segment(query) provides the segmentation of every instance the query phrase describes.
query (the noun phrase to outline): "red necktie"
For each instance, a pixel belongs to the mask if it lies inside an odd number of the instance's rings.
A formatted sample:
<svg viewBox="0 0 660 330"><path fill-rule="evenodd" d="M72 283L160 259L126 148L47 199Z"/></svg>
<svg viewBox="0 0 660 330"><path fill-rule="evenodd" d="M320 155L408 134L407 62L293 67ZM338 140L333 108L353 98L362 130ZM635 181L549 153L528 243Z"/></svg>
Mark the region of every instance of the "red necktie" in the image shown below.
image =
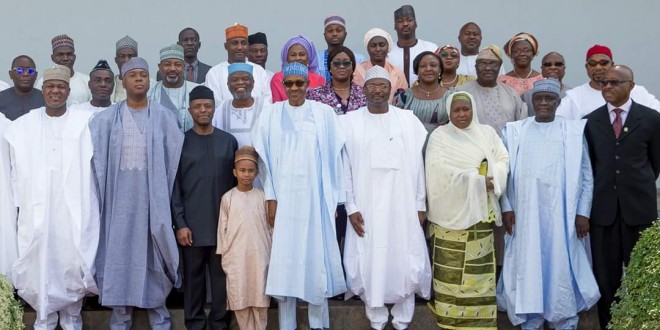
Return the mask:
<svg viewBox="0 0 660 330"><path fill-rule="evenodd" d="M615 118L612 124L613 125L613 129L616 137L618 139L622 131L623 124L622 123L621 112L622 114L623 110L619 108L616 108L612 110L615 114Z"/></svg>
<svg viewBox="0 0 660 330"><path fill-rule="evenodd" d="M187 77L186 77L188 81L193 82L194 82L194 75L193 66L189 64L187 72Z"/></svg>

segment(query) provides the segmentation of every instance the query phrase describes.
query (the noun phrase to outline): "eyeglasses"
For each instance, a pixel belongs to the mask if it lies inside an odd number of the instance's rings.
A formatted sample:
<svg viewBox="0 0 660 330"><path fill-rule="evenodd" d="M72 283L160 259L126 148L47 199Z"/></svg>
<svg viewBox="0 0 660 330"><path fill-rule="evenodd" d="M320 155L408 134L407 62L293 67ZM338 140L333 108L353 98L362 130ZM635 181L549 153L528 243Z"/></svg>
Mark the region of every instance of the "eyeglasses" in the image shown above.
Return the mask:
<svg viewBox="0 0 660 330"><path fill-rule="evenodd" d="M26 71L28 74L28 75L32 76L36 74L36 68L32 67L15 67L11 69L18 75L23 75Z"/></svg>
<svg viewBox="0 0 660 330"><path fill-rule="evenodd" d="M376 85L374 84L369 84L364 86L367 90L372 92L379 91L386 91L389 87L389 85L385 84Z"/></svg>
<svg viewBox="0 0 660 330"><path fill-rule="evenodd" d="M293 87L294 83L297 87L302 87L305 85L306 81L302 80L290 81L292 80L286 80L288 81L284 81L283 84L286 88L290 88Z"/></svg>
<svg viewBox="0 0 660 330"><path fill-rule="evenodd" d="M352 66L352 62L350 61L332 61L331 64L336 68L342 67L342 66L346 68L350 68Z"/></svg>
<svg viewBox="0 0 660 330"><path fill-rule="evenodd" d="M600 80L596 82L602 87L607 87L605 86L610 85L613 87L617 87L622 84L625 83L632 82L632 80Z"/></svg>
<svg viewBox="0 0 660 330"><path fill-rule="evenodd" d="M459 57L459 55L457 53L453 52L449 53L440 53L440 58L444 59L449 57L453 59L455 59Z"/></svg>
<svg viewBox="0 0 660 330"><path fill-rule="evenodd" d="M476 63L476 67L479 69L487 69L485 68L497 69L500 67L501 63L497 61L492 61L490 62L478 62Z"/></svg>
<svg viewBox="0 0 660 330"><path fill-rule="evenodd" d="M562 62L546 62L541 64L543 65L541 66L546 67L563 67L564 65L564 63Z"/></svg>
<svg viewBox="0 0 660 330"><path fill-rule="evenodd" d="M530 48L523 48L521 49L517 49L512 51L512 52L514 55L525 54L533 54L533 50Z"/></svg>
<svg viewBox="0 0 660 330"><path fill-rule="evenodd" d="M612 62L608 60L601 60L599 61L591 60L586 63L591 67L595 67L598 65L604 67L610 64Z"/></svg>

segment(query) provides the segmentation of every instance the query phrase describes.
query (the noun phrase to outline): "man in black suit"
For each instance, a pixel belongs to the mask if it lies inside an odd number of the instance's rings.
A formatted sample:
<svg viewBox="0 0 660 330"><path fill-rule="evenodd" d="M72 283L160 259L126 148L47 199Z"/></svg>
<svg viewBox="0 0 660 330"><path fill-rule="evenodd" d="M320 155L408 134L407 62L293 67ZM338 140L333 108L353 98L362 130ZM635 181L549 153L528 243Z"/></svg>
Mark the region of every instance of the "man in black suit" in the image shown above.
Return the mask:
<svg viewBox="0 0 660 330"><path fill-rule="evenodd" d="M631 69L622 65L617 65L608 70L599 83L602 87L602 94L607 103L586 116L587 122L585 133L589 147L594 177L594 191L590 230L594 273L600 289L601 297L598 306L600 324L604 330L611 318L610 308L615 298L615 294L620 285L624 266L628 264L631 252L642 231L649 227L658 215L655 181L660 173L660 113L652 109L634 102L630 97L630 93L634 86L633 73Z"/></svg>
<svg viewBox="0 0 660 330"><path fill-rule="evenodd" d="M204 84L207 72L212 68L208 65L199 61L197 57L198 52L201 47L201 43L199 34L194 28L186 27L179 34L177 44L184 48L184 78L188 81L200 84ZM161 81L163 79L159 71L157 74L157 81Z"/></svg>

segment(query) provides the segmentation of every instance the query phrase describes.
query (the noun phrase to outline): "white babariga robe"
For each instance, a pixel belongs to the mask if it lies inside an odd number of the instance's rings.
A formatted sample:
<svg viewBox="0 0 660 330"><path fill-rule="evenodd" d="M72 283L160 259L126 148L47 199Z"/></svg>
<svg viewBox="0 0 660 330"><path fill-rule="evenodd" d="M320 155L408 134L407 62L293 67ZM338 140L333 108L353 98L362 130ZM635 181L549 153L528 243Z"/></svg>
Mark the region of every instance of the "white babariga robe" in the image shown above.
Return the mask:
<svg viewBox="0 0 660 330"><path fill-rule="evenodd" d="M96 107L92 105L91 104L89 100L88 102L77 104L70 107L69 106L69 110L74 111L86 111L91 113L94 114L98 112L102 111L108 108L109 107Z"/></svg>
<svg viewBox="0 0 660 330"><path fill-rule="evenodd" d="M5 137L10 149L11 167L11 177L15 202L20 211L17 224L18 259L12 266L12 279L19 295L36 310L38 319L43 319L49 314L62 309L78 301L90 293L97 294L98 290L93 278L95 257L99 239L99 207L92 190L91 177L92 140L88 124L91 113L82 111L67 111L60 117L49 117L42 106L20 117L6 130Z"/></svg>
<svg viewBox="0 0 660 330"><path fill-rule="evenodd" d="M414 74L413 62L416 56L421 53L425 51L429 51L433 52L438 49L438 46L434 43L420 39L417 39L417 43L412 47L410 47L409 68L409 84L412 85L417 79L417 75ZM393 65L399 67L405 74L404 65L404 50L398 46L396 42L390 46L391 50L387 57L387 61Z"/></svg>
<svg viewBox="0 0 660 330"><path fill-rule="evenodd" d="M233 135L237 140L239 148L246 145L251 146L252 142L250 136L252 129L255 125L264 105L264 101L259 98L254 98L254 102L252 106L245 108L237 108L233 107L232 102L234 100L225 100L216 110L213 120L213 126L221 129Z"/></svg>
<svg viewBox="0 0 660 330"><path fill-rule="evenodd" d="M566 91L566 95L561 99L561 103L556 111L556 115L568 119L580 119L600 107L606 104L606 102L602 95L602 91L594 89L587 83ZM651 94L642 85L635 85L630 94L630 98L634 100L635 102L653 109L660 112L660 102L655 96Z"/></svg>
<svg viewBox="0 0 660 330"><path fill-rule="evenodd" d="M182 86L178 88L168 88L163 85L162 80L154 85L152 85L148 92L148 99L156 102L173 111L177 118L179 126L182 132L185 132L193 127L193 121L189 111L189 94L198 84L188 81L184 81Z"/></svg>
<svg viewBox="0 0 660 330"><path fill-rule="evenodd" d="M266 290L267 294L281 301L288 297L298 297L314 305L320 305L328 298L345 292L346 288L338 245L336 241L335 212L338 203L344 203L345 194L341 156L344 139L335 112L331 107L316 101L306 100L300 107L293 107L286 101L265 106L252 133L252 142L260 157L260 178L263 183L266 200L277 200L277 206Z"/></svg>
<svg viewBox="0 0 660 330"><path fill-rule="evenodd" d="M10 278L11 267L18 257L16 236L17 216L17 210L13 198L13 193L10 180L10 170L9 147L6 141L3 137L5 131L12 122L0 113L0 273Z"/></svg>
<svg viewBox="0 0 660 330"><path fill-rule="evenodd" d="M510 321L517 325L541 316L548 321L554 323L577 317L577 313L590 309L601 297L592 271L588 252L589 240L577 238L575 223L576 214L589 217L594 183L587 145L583 133L586 120L566 120L560 117L549 123L538 123L532 118L507 124L502 135L510 156L510 174L506 192L501 198L502 212L514 211L516 220L512 235L505 235L505 253L502 274L499 280L497 294L499 308L507 310Z"/></svg>
<svg viewBox="0 0 660 330"><path fill-rule="evenodd" d="M228 68L231 63L224 61L212 67L208 72L206 76L205 85L213 91L216 100L216 104L220 104L223 100L233 99L233 96L230 92L228 86ZM272 99L272 95L270 87L270 81L273 76L269 76L265 69L259 65L246 61L245 63L250 65L254 68L252 74L254 81L254 85L251 95L255 98L260 98L264 100L269 104Z"/></svg>
<svg viewBox="0 0 660 330"><path fill-rule="evenodd" d="M471 55L465 56L467 55L460 54L460 60L458 68L456 70L456 74L460 74L472 76L476 78L477 76L476 69L475 64L476 66L476 61L477 55ZM506 74L503 62L502 64L499 73L500 76Z"/></svg>
<svg viewBox="0 0 660 330"><path fill-rule="evenodd" d="M90 79L88 75L75 71L75 74L70 78L69 85L70 89L70 93L67 99L67 107L72 105L86 102L91 100L92 96L90 89L89 91L88 83ZM43 84L43 77L41 77L33 87L43 90L42 86Z"/></svg>
<svg viewBox="0 0 660 330"><path fill-rule="evenodd" d="M360 212L364 221L365 237L359 237L351 225L347 226L344 259L348 291L347 296L359 295L368 307L381 307L388 303L401 303L415 294L428 300L430 293L432 274L423 230L419 222L418 211L426 211L426 196L422 151L427 133L422 123L410 112L389 105L389 112L382 114L372 114L364 107L340 117L340 123L347 139L343 155L344 169L347 188L346 214Z"/></svg>

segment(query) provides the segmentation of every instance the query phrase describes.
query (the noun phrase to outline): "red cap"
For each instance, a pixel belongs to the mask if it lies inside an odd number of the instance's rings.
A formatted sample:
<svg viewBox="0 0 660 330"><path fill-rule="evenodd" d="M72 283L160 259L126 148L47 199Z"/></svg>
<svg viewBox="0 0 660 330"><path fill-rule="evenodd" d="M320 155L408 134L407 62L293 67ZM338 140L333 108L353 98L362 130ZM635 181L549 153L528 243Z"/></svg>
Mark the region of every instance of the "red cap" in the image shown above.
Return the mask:
<svg viewBox="0 0 660 330"><path fill-rule="evenodd" d="M592 56L596 54L602 54L606 55L612 60L614 59L613 58L611 50L606 46L596 44L588 50L586 56L586 60L587 60Z"/></svg>

